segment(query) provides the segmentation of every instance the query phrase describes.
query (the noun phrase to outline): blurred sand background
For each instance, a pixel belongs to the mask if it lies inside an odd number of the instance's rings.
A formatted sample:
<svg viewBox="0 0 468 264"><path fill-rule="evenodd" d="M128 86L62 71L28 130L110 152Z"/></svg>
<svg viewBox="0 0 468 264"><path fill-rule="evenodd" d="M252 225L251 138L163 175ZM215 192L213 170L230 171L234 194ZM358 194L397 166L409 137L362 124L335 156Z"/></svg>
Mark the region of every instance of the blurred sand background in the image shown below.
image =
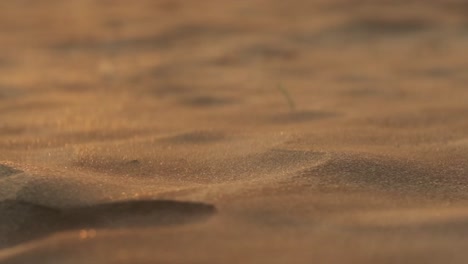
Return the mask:
<svg viewBox="0 0 468 264"><path fill-rule="evenodd" d="M468 263L468 224L468 3L460 0L404 1L339 0L141 1L82 0L0 1L0 263Z"/></svg>

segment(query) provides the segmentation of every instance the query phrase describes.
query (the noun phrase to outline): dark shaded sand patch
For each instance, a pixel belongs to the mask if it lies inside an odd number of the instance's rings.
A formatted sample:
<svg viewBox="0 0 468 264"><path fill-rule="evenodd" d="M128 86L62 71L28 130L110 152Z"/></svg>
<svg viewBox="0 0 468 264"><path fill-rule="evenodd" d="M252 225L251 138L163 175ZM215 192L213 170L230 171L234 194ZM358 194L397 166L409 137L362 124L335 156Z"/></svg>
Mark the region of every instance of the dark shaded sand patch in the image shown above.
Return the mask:
<svg viewBox="0 0 468 264"><path fill-rule="evenodd" d="M463 170L457 168L437 166L415 161L389 157L355 153L357 154L338 154L329 159L325 163L302 172L299 178L318 177L323 184L350 183L354 184L359 187L375 187L390 191L418 192L422 194L439 195L446 195L456 197L464 194L466 190L466 176Z"/></svg>
<svg viewBox="0 0 468 264"><path fill-rule="evenodd" d="M394 99L400 99L404 97L405 97L405 93L394 88L388 89L384 88L370 87L370 85L366 85L362 87L357 87L348 89L342 92L343 95L347 96L351 96L366 97L373 98Z"/></svg>
<svg viewBox="0 0 468 264"><path fill-rule="evenodd" d="M112 18L103 22L103 26L112 30L112 29L117 30L121 29L127 24L122 19Z"/></svg>
<svg viewBox="0 0 468 264"><path fill-rule="evenodd" d="M122 186L118 181L110 181L104 182L100 180L96 180L92 181L84 179L80 177L72 177L56 178L52 174L48 177L27 177L19 190L16 191L16 199L23 201L28 201L37 202L41 204L46 204L55 207L63 207L87 205L95 201L99 201L103 199L103 197L121 197L122 192L120 191Z"/></svg>
<svg viewBox="0 0 468 264"><path fill-rule="evenodd" d="M148 90L149 93L156 96L161 97L173 95L171 96L180 96L178 95L184 94L190 91L190 88L184 85L168 83L163 83L165 84L158 84Z"/></svg>
<svg viewBox="0 0 468 264"><path fill-rule="evenodd" d="M376 82L379 80L369 76L363 75L348 74L344 75L338 76L335 78L336 81L348 84L351 83L361 83L359 84L365 83L369 83Z"/></svg>
<svg viewBox="0 0 468 264"><path fill-rule="evenodd" d="M307 220L302 221L289 214L275 212L275 211L267 209L263 209L257 208L257 210L246 210L242 216L243 220L247 221L249 225L257 225L262 227L275 228L286 228L294 226L297 227L301 225L306 224Z"/></svg>
<svg viewBox="0 0 468 264"><path fill-rule="evenodd" d="M215 142L223 140L226 137L224 133L213 131L193 131L195 132L191 132L180 134L162 139L161 140L162 142L178 144L202 144Z"/></svg>
<svg viewBox="0 0 468 264"><path fill-rule="evenodd" d="M31 112L39 110L43 111L56 109L61 107L65 105L62 103L56 102L36 101L32 101L30 102L24 102L4 105L0 107L0 114L10 113L27 112Z"/></svg>
<svg viewBox="0 0 468 264"><path fill-rule="evenodd" d="M0 135L19 135L27 130L27 128L23 126L1 126L0 124ZM0 145L2 145L1 143Z"/></svg>
<svg viewBox="0 0 468 264"><path fill-rule="evenodd" d="M160 98L171 96L175 97L188 96L194 89L199 87L192 84L182 83L184 82L179 81L185 79L180 77L182 76L191 75L195 68L185 63L175 63L171 64L165 64L150 68L149 70L145 70L130 77L125 80L126 83L132 86L138 86L137 91L140 91L143 96L152 96Z"/></svg>
<svg viewBox="0 0 468 264"><path fill-rule="evenodd" d="M201 203L168 200L128 201L93 205L91 206L61 209L44 206L32 203L14 200L7 200L0 203L0 248L12 246L24 242L42 237L55 232L70 230L106 228L151 227L166 225L177 225L189 223L205 219L215 213L216 209L213 205Z"/></svg>
<svg viewBox="0 0 468 264"><path fill-rule="evenodd" d="M330 112L317 110L318 111L293 111L277 113L272 116L271 116L267 119L271 122L278 123L289 123L306 122L324 119L331 118L339 116L339 114L334 112Z"/></svg>
<svg viewBox="0 0 468 264"><path fill-rule="evenodd" d="M270 73L275 76L282 76L293 77L296 79L305 79L310 80L310 78L316 75L318 71L315 69L311 67L295 66L292 64L283 64L285 65L281 65L281 67L277 67L270 69Z"/></svg>
<svg viewBox="0 0 468 264"><path fill-rule="evenodd" d="M179 79L181 75L188 72L192 72L198 68L189 62L172 62L160 65L159 65L150 69L146 72L136 77L147 77L158 80L171 79Z"/></svg>
<svg viewBox="0 0 468 264"><path fill-rule="evenodd" d="M460 1L454 0L456 1L446 1L434 2L439 5L440 8L443 8L455 14L462 15L466 19L464 20L468 20L468 19L466 15L468 14L468 2L463 0L458 0Z"/></svg>
<svg viewBox="0 0 468 264"><path fill-rule="evenodd" d="M349 12L359 10L365 8L385 7L389 6L396 6L404 4L414 4L420 2L420 0L381 0L377 1L369 0L362 0L348 1L325 1L322 3L320 3L320 7L325 11L340 11ZM423 1L427 3L431 1Z"/></svg>
<svg viewBox="0 0 468 264"><path fill-rule="evenodd" d="M182 7L182 5L180 2L169 0L170 1L166 1L158 2L156 5L159 9L164 11L167 12L175 12L179 11Z"/></svg>
<svg viewBox="0 0 468 264"><path fill-rule="evenodd" d="M427 77L432 78L444 78L451 79L458 76L458 75L462 75L466 72L468 72L468 69L464 69L447 67L433 67L429 68L416 70L407 70L400 73L403 76L408 77L414 79L414 77L427 78Z"/></svg>
<svg viewBox="0 0 468 264"><path fill-rule="evenodd" d="M178 92L192 92L195 90L202 90L207 87L200 87L194 79L203 79L200 74L206 75L202 71L207 68L208 65L207 60L188 57L186 58L163 63L154 66L150 66L139 73L137 73L127 79L127 82L131 84L144 83L146 87L148 85L143 81L150 81L154 82L149 87L144 90L153 90L168 89L163 86L169 86L169 88L177 88ZM188 78L190 82L183 81ZM210 74L209 78L214 77Z"/></svg>
<svg viewBox="0 0 468 264"><path fill-rule="evenodd" d="M4 177L7 177L16 174L23 172L19 170L18 170L2 164L0 164L0 179Z"/></svg>
<svg viewBox="0 0 468 264"><path fill-rule="evenodd" d="M9 99L18 97L24 94L24 90L20 89L22 88L7 86L9 85L1 85L0 83L0 100L5 99Z"/></svg>
<svg viewBox="0 0 468 264"><path fill-rule="evenodd" d="M233 34L242 32L243 30L235 27L223 25L197 24L185 24L166 31L158 36L158 42L162 45L169 46L183 40L211 38L221 37Z"/></svg>
<svg viewBox="0 0 468 264"><path fill-rule="evenodd" d="M91 85L83 82L84 83L73 82L75 83L68 83L60 84L60 86L57 86L56 89L61 91L62 92L81 93L86 93L96 91L97 87Z"/></svg>
<svg viewBox="0 0 468 264"><path fill-rule="evenodd" d="M120 39L109 41L96 40L80 41L79 40L62 42L52 46L51 49L59 51L71 51L75 50L94 51L140 51L143 49L153 49L170 48L179 46L181 43L188 44L194 41L201 40L199 41L214 39L241 32L239 29L226 26L216 25L218 26L208 25L204 25L188 24L175 27L159 34L139 37Z"/></svg>
<svg viewBox="0 0 468 264"><path fill-rule="evenodd" d="M0 56L0 68L7 68L12 66L13 65L12 61L9 60L5 58L1 58Z"/></svg>
<svg viewBox="0 0 468 264"><path fill-rule="evenodd" d="M423 76L429 76L435 78L443 78L452 77L457 74L460 73L459 69L450 68L440 67L436 67L428 69L419 72L417 73Z"/></svg>
<svg viewBox="0 0 468 264"><path fill-rule="evenodd" d="M180 76L183 72L190 71L193 69L185 64L180 65L177 62L176 65L168 64L160 65L156 67L152 67L148 70L144 70L142 73L138 73L131 76L124 80L130 86L135 86L135 91L139 94L146 96L164 97L169 96L178 96L188 94L193 91L193 85L189 85L180 82Z"/></svg>
<svg viewBox="0 0 468 264"><path fill-rule="evenodd" d="M361 234L364 232L384 234L401 235L410 236L420 234L428 234L440 236L464 236L468 235L468 217L456 217L458 218L444 220L438 219L437 221L429 222L404 223L389 225L382 225L367 223L364 225L356 225L349 229L350 232L355 232Z"/></svg>
<svg viewBox="0 0 468 264"><path fill-rule="evenodd" d="M431 109L426 109L415 112L405 113L384 117L375 118L365 121L368 123L379 126L385 127L398 128L402 128L429 127L460 123L465 123L468 115L468 108L433 108Z"/></svg>
<svg viewBox="0 0 468 264"><path fill-rule="evenodd" d="M430 21L416 18L406 18L400 19L396 18L374 17L369 17L367 18L362 18L351 21L336 28L331 30L332 33L345 34L364 36L369 36L373 35L378 36L398 36L419 33L432 29L433 25Z"/></svg>
<svg viewBox="0 0 468 264"><path fill-rule="evenodd" d="M294 58L298 55L294 50L283 47L280 45L262 44L257 44L242 49L237 53L244 57L252 57L271 58L286 59L290 59Z"/></svg>
<svg viewBox="0 0 468 264"><path fill-rule="evenodd" d="M192 107L204 107L219 106L231 104L236 102L236 100L232 98L217 97L213 96L202 95L200 96L195 96L186 98L182 100L181 99L181 103Z"/></svg>
<svg viewBox="0 0 468 264"><path fill-rule="evenodd" d="M273 170L289 165L300 163L305 163L309 161L315 161L324 157L325 153L324 152L308 151L297 150L279 149L273 149L258 155L253 155L246 159L247 162L251 162L265 168L270 168Z"/></svg>
<svg viewBox="0 0 468 264"><path fill-rule="evenodd" d="M464 11L468 11L468 3L463 0L381 0L377 1L371 0L364 0L348 1L325 1L319 5L329 10L338 11L343 11L348 12L368 8L384 8L391 7L412 8L416 5L420 5L425 7L432 6L438 9L444 9L463 12ZM382 10L374 10L377 12L382 12Z"/></svg>
<svg viewBox="0 0 468 264"><path fill-rule="evenodd" d="M256 44L246 47L245 47L224 55L211 61L214 64L220 66L226 66L235 65L246 64L260 60L290 60L298 57L298 52L295 50L282 47L280 45L264 44Z"/></svg>
<svg viewBox="0 0 468 264"><path fill-rule="evenodd" d="M363 17L361 18L355 19L319 32L309 33L304 34L300 33L293 38L301 42L312 44L319 43L323 41L340 41L347 40L360 41L358 42L382 38L390 38L410 36L431 31L435 28L432 22L428 20L415 18L404 18L400 19L396 18L374 17Z"/></svg>

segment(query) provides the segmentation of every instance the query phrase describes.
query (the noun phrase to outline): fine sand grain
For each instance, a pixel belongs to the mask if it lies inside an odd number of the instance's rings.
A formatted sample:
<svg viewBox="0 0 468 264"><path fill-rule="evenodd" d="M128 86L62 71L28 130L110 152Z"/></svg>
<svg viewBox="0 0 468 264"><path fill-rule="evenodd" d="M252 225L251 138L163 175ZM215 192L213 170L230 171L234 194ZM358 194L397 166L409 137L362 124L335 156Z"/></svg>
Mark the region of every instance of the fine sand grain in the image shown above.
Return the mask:
<svg viewBox="0 0 468 264"><path fill-rule="evenodd" d="M376 263L468 263L468 4L459 0L396 1L336 0L162 1L90 0L0 1L0 207L0 263Z"/></svg>

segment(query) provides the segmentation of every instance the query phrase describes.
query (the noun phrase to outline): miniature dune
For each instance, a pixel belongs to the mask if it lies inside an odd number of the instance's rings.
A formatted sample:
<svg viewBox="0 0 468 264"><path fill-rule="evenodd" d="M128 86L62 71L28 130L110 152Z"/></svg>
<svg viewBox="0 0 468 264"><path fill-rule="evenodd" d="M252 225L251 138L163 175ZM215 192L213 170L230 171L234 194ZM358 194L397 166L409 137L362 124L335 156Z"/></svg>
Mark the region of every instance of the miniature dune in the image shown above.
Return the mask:
<svg viewBox="0 0 468 264"><path fill-rule="evenodd" d="M466 249L468 224L468 121L467 6L463 1L343 1L339 0L247 1L87 1L4 1L0 3L0 109L0 263L453 263L467 263Z"/></svg>

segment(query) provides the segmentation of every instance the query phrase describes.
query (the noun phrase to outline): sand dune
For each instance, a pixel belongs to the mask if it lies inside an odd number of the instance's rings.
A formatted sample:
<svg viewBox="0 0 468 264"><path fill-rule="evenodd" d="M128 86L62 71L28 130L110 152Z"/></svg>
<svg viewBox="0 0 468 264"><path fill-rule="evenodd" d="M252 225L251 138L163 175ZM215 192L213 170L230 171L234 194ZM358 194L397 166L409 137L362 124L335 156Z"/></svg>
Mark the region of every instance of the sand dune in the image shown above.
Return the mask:
<svg viewBox="0 0 468 264"><path fill-rule="evenodd" d="M0 101L0 263L424 263L467 263L468 153L468 62L468 6L461 0L404 1L330 0L174 1L108 1L104 0L42 1L0 1Z"/></svg>

